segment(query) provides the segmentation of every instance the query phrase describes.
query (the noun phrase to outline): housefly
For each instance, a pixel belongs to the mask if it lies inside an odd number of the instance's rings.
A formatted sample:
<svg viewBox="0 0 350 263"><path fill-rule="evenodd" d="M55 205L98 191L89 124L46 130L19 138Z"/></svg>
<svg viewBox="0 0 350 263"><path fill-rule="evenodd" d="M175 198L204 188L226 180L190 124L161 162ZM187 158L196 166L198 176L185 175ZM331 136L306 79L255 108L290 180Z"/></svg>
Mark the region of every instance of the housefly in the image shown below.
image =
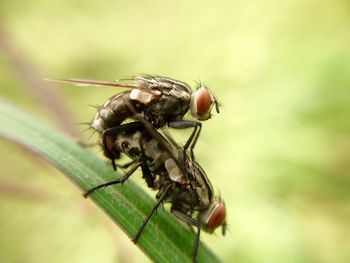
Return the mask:
<svg viewBox="0 0 350 263"><path fill-rule="evenodd" d="M208 90L206 86L199 84L196 90L192 91L189 85L184 82L166 77L149 75L140 75L128 80L120 81L104 81L80 79L47 79L50 81L83 85L120 87L128 89L109 98L103 105L99 107L94 117L91 122L91 127L101 135L104 145L103 149L105 156L111 159L114 169L116 169L112 153L107 146L107 137L120 131L118 127L128 118L132 117L135 113L141 113L146 120L156 129L160 128L166 125L173 128L178 129L193 128L193 131L183 147L184 153L189 148L192 158L194 158L193 149L199 136L201 129L201 122L194 120L185 120L184 116L189 110L193 118L202 121L211 118L211 111L214 105L218 114L219 112L219 103L213 94Z"/></svg>
<svg viewBox="0 0 350 263"><path fill-rule="evenodd" d="M221 226L223 235L225 234L226 226L226 210L224 202L217 196L213 196L213 188L204 171L200 165L189 156L185 158L181 149L169 135L165 134L166 138L140 117L137 121L121 125L130 127L117 134L112 135L108 139L109 143L107 146L115 159L118 159L121 153L126 154L133 161L125 166L129 169L123 177L94 187L86 192L84 196L86 197L94 191L100 188L115 184L124 183L140 166L147 185L154 190L158 191L156 195L156 202L134 237L132 242L136 243L145 227L153 214L162 202L167 202L171 204L171 213L181 220L197 229L196 237L192 251L193 262L196 262L196 258L199 242L201 229L207 232L211 233L217 228Z"/></svg>

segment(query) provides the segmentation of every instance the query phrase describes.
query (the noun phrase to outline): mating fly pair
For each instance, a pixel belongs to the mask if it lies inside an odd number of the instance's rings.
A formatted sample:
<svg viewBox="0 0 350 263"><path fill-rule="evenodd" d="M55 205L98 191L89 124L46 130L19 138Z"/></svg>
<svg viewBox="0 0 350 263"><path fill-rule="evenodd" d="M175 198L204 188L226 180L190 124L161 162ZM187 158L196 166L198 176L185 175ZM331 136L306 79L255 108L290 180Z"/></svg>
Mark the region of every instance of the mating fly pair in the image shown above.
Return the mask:
<svg viewBox="0 0 350 263"><path fill-rule="evenodd" d="M55 82L70 83L82 86L88 85L101 86L120 87L129 89L128 91L122 92L113 96L102 105L98 109L91 123L92 128L101 134L103 152L107 158L111 159L114 169L116 169L113 157L113 153L109 152L107 145L107 137L119 131L119 127L127 118L131 118L135 113L141 113L148 122L156 129L160 128L166 125L176 129L194 128L189 138L183 147L184 152L189 149L192 157L194 157L193 150L199 136L201 128L201 122L190 120L184 120L184 115L190 111L193 118L200 120L206 120L211 118L211 111L214 105L219 114L219 103L211 92L202 84L193 92L187 83L165 77L144 75L134 77L131 82L115 81L104 81L77 79L73 79L49 80Z"/></svg>
<svg viewBox="0 0 350 263"><path fill-rule="evenodd" d="M112 161L112 166L116 169L115 161L120 158L121 152L127 155L132 159L127 173L121 178L95 187L86 192L85 197L95 190L112 184L123 183L137 169L141 167L144 179L149 187L158 191L156 196L157 201L132 241L136 243L148 221L158 206L165 201L171 203L171 212L177 217L188 224L197 228L197 235L192 254L195 262L197 252L201 228L208 232L212 232L215 228L222 226L224 235L226 224L225 218L226 212L224 203L218 197L214 197L212 187L203 170L194 159L193 149L197 141L201 128L201 122L183 119L185 114L190 111L192 116L199 120L208 120L211 116L211 109L215 105L216 111L219 112L219 104L213 95L202 85L193 93L187 84L170 78L149 75L135 77L132 82L124 82L118 81L112 82L76 79L60 80L52 80L57 82L72 83L78 85L90 85L124 87L132 90L119 93L113 96L102 106L98 110L91 122L91 127L100 134L100 144L106 157ZM165 138L155 130L166 125L170 127L180 129L194 127L193 131L182 149L169 137ZM127 123L123 122L128 118L132 118L137 121ZM187 155L187 149L190 149L190 156Z"/></svg>

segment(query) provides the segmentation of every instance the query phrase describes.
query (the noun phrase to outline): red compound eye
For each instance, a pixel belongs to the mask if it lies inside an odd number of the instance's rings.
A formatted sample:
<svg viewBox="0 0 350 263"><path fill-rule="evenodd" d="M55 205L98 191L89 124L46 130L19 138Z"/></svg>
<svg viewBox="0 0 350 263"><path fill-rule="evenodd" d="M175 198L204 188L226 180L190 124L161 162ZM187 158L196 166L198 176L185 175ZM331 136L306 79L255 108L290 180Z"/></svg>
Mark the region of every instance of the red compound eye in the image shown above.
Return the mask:
<svg viewBox="0 0 350 263"><path fill-rule="evenodd" d="M196 95L195 101L196 103L196 110L198 115L206 114L210 109L212 104L212 100L210 95L207 89L203 87L202 87L197 90Z"/></svg>
<svg viewBox="0 0 350 263"><path fill-rule="evenodd" d="M226 211L224 203L218 203L218 204L214 209L209 218L207 226L210 229L214 229L222 225L225 221Z"/></svg>

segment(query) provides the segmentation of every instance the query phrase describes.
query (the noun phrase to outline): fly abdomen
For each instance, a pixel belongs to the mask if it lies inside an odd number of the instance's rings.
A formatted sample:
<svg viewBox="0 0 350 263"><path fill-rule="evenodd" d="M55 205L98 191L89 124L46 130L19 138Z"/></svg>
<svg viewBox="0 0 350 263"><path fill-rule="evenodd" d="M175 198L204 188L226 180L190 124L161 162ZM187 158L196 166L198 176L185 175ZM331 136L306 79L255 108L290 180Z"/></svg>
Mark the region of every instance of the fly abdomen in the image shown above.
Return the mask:
<svg viewBox="0 0 350 263"><path fill-rule="evenodd" d="M109 128L118 126L126 119L133 116L136 113L140 113L142 110L142 104L131 100L129 90L124 92L120 93L113 96L108 100L101 106L99 108L91 122L91 127L100 133L102 133Z"/></svg>

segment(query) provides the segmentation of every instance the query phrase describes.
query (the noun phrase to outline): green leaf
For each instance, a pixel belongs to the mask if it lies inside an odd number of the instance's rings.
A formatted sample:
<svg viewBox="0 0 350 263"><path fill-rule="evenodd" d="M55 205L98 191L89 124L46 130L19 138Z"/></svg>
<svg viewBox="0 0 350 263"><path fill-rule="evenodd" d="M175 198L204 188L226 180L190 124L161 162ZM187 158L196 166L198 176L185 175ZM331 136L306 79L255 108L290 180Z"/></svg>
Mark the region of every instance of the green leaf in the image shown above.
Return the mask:
<svg viewBox="0 0 350 263"><path fill-rule="evenodd" d="M0 135L26 147L48 161L60 170L84 192L96 185L116 178L115 172L102 160L90 152L78 145L75 141L43 123L39 120L22 111L10 104L0 101ZM191 262L191 253L195 238L194 233L185 225L167 211L159 209L149 222L136 245L150 258L155 262ZM123 185L112 186L93 192L90 197L112 220L120 226L130 238L135 234L155 201L131 180ZM220 262L218 258L201 242L198 253L198 262Z"/></svg>

